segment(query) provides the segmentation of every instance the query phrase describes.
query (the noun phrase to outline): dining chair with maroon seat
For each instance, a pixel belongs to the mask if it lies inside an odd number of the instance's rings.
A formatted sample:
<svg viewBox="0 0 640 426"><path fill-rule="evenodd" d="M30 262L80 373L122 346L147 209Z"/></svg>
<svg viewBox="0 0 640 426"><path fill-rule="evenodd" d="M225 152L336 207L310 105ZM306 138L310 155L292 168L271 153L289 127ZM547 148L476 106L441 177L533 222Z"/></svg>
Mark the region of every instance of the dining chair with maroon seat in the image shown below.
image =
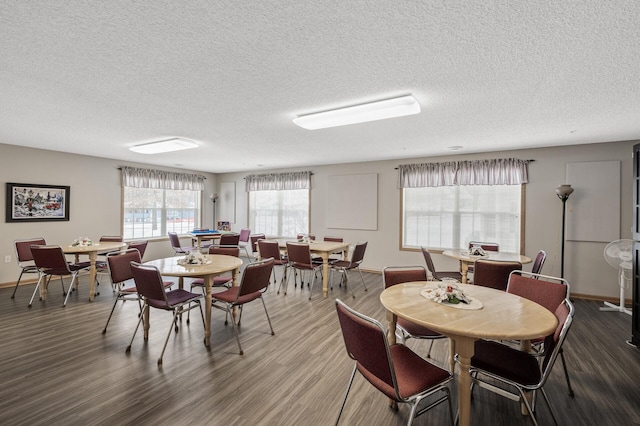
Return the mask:
<svg viewBox="0 0 640 426"><path fill-rule="evenodd" d="M106 260L106 256L110 253L120 252L119 248L118 250L113 250L109 252L99 253L98 252L98 256L102 259L96 260L95 264L96 272L96 286L100 285L99 278L100 275L108 275L109 273L107 264ZM123 242L124 240L122 236L101 236L98 242ZM83 262L77 263L78 266L86 267L90 267L90 261ZM96 295L100 295L99 288L98 286L96 290Z"/></svg>
<svg viewBox="0 0 640 426"><path fill-rule="evenodd" d="M158 365L162 364L163 356L173 328L177 334L179 330L178 323L178 315L195 308L198 307L200 311L204 328L204 316L202 311L201 302L203 295L187 291L183 289L178 289L167 291L165 284L159 271L156 267L149 265L144 265L137 262L131 262L130 266L137 291L144 302L141 315L138 321L130 342L126 349L126 353L130 353L133 342L138 329L143 320L148 321L150 308L169 311L173 312L173 319L160 356L157 361ZM148 329L145 329L144 341L148 339Z"/></svg>
<svg viewBox="0 0 640 426"><path fill-rule="evenodd" d="M239 245L240 234L236 233L225 233L220 235L219 244L220 246L231 247L238 247Z"/></svg>
<svg viewBox="0 0 640 426"><path fill-rule="evenodd" d="M459 282L463 281L462 280L462 274L458 271L436 271L432 258L430 253L426 247L421 247L421 249L427 268L434 280L441 281L445 278L450 278L454 279Z"/></svg>
<svg viewBox="0 0 640 426"><path fill-rule="evenodd" d="M53 276L59 276L65 297L62 307L66 306L69 296L74 289L74 285L77 281L78 273L86 268L79 265L68 262L63 251L62 247L54 245L33 245L30 247L33 257L33 259L40 272L40 276L28 305L31 308L34 299L41 285L46 289L50 281ZM69 289L65 292L63 277L71 277Z"/></svg>
<svg viewBox="0 0 640 426"><path fill-rule="evenodd" d="M387 397L398 403L407 403L411 407L406 425L411 425L414 419L434 407L446 401L449 408L450 423L454 424L453 411L448 383L453 379L452 374L424 359L403 344L389 344L384 326L379 322L350 308L339 299L336 299L336 310L347 354L355 362L335 424L338 425L357 371L361 373L364 378ZM441 392L445 393L419 409L418 408L422 401L433 396ZM371 418L368 423L375 423Z"/></svg>
<svg viewBox="0 0 640 426"><path fill-rule="evenodd" d="M276 283L275 266L283 266L283 271L280 282L281 287L283 280L286 280L287 276L287 269L289 261L287 257L282 255L279 245L278 241L264 239L266 240L257 240L261 260L262 259L274 258L274 266L272 274L274 286Z"/></svg>
<svg viewBox="0 0 640 426"><path fill-rule="evenodd" d="M170 243L175 255L182 254L187 254L192 251L198 251L197 247L189 246L183 247L180 242L179 235L175 232L168 232L169 239Z"/></svg>
<svg viewBox="0 0 640 426"><path fill-rule="evenodd" d="M468 248L470 249L475 246L482 248L484 251L488 251L499 252L499 243L489 242L469 241Z"/></svg>
<svg viewBox="0 0 640 426"><path fill-rule="evenodd" d="M208 253L212 255L225 255L237 257L239 258L240 250L238 247L224 247L212 245L208 248ZM214 276L213 285L215 287L228 286L232 284L233 277L228 275ZM194 278L190 283L190 290L192 291L194 287L198 287L202 289L204 295L204 279L200 278Z"/></svg>
<svg viewBox="0 0 640 426"><path fill-rule="evenodd" d="M382 272L383 284L385 289L398 284L415 281L427 281L427 272L424 266L388 266L383 268ZM399 334L403 344L410 338L431 340L427 354L429 359L434 340L439 339L444 339L446 336L432 330L399 317L397 319L396 330Z"/></svg>
<svg viewBox="0 0 640 426"><path fill-rule="evenodd" d="M336 260L330 263L331 271L330 282L333 283L332 279L333 271L336 270L341 273L340 285L349 281L347 275L348 271L357 270L359 274L365 291L368 291L361 271L360 266L364 258L368 242L359 242L355 247L350 260ZM351 284L349 287L353 298L355 298Z"/></svg>
<svg viewBox="0 0 640 426"><path fill-rule="evenodd" d="M134 248L138 250L140 254L140 258L144 260L144 255L146 251L146 249L148 245L148 241L144 240L140 241L135 241L131 242L128 244L128 248L132 249Z"/></svg>
<svg viewBox="0 0 640 426"><path fill-rule="evenodd" d="M130 264L132 262L141 263L141 254L137 248L130 248L117 252L110 252L107 256L107 262L109 274L113 285L116 291L116 296L109 316L102 333L106 333L107 328L116 306L119 301L136 300L139 306L140 312L142 312L142 304L134 282ZM162 284L167 288L169 288L175 283L171 281L166 281Z"/></svg>
<svg viewBox="0 0 640 426"><path fill-rule="evenodd" d="M274 259L271 258L248 264L244 270L239 286L231 287L222 292L212 294L213 301L211 306L226 312L225 325L228 324L227 318L231 316L240 355L244 354L240 343L239 334L239 329L244 305L260 298L262 302L271 332L271 336L275 334L272 326L264 299L262 295L267 289L269 285L274 263ZM239 307L240 311L237 323L233 320L233 308Z"/></svg>
<svg viewBox="0 0 640 426"><path fill-rule="evenodd" d="M19 277L15 285L11 298L14 298L22 277L24 273L35 273L39 275L39 270L37 266L34 262L31 250L31 245L46 245L46 242L44 238L32 238L30 239L20 239L14 241L14 246L18 263L18 265L21 269Z"/></svg>
<svg viewBox="0 0 640 426"><path fill-rule="evenodd" d="M316 264L312 261L310 248L308 243L286 242L287 256L289 260L289 267L293 269L295 272L300 271L301 275L301 289L304 289L304 281L302 275L305 271L310 275L310 285L309 300L311 299L313 287L315 283L317 272L320 272L322 268L322 264ZM284 294L287 294L288 281L290 276L294 275L294 287L297 286L295 282L296 278L294 274L289 274L286 280L281 284L277 293L279 294L283 284L284 286Z"/></svg>
<svg viewBox="0 0 640 426"><path fill-rule="evenodd" d="M543 306L552 312L562 303L564 299L568 299L570 295L570 285L568 281L562 278L524 272L525 271L513 271L510 276L507 292L515 294L533 301ZM573 397L575 396L572 388L563 348L562 347L559 351L569 396ZM535 339L531 341L533 352L536 356L540 356L545 353L544 339Z"/></svg>
<svg viewBox="0 0 640 426"><path fill-rule="evenodd" d="M505 291L507 288L509 277L512 271L523 269L521 262L506 262L494 261L487 259L477 259L474 264L474 273L473 284Z"/></svg>
<svg viewBox="0 0 640 426"><path fill-rule="evenodd" d="M249 254L248 247L250 243L250 239L251 231L252 230L244 228L246 229L241 229L239 237L239 241L238 246L242 249L244 249L248 259L252 257Z"/></svg>
<svg viewBox="0 0 640 426"><path fill-rule="evenodd" d="M573 321L574 307L567 297L554 311L558 322L557 328L544 339L545 353L541 363L535 355L496 341L480 340L475 342L474 354L471 360L470 372L472 379L472 385L477 385L507 398L524 404L534 425L538 425L534 403L529 402L527 392L540 391L556 425L558 423L549 399L544 389L545 384L566 338ZM498 387L496 382L515 388L518 393L510 392L502 386Z"/></svg>
<svg viewBox="0 0 640 426"><path fill-rule="evenodd" d="M257 241L262 239L266 239L266 235L263 233L256 233L258 234L254 234L250 235L250 239L251 257L257 257L256 254L258 251Z"/></svg>
<svg viewBox="0 0 640 426"><path fill-rule="evenodd" d="M310 234L298 233L296 238L298 239L296 240L301 240L308 236L309 240L314 241L316 240L316 235L312 234Z"/></svg>
<svg viewBox="0 0 640 426"><path fill-rule="evenodd" d="M542 250L540 250L537 255L534 261L531 272L534 274L540 274L546 259L546 252Z"/></svg>

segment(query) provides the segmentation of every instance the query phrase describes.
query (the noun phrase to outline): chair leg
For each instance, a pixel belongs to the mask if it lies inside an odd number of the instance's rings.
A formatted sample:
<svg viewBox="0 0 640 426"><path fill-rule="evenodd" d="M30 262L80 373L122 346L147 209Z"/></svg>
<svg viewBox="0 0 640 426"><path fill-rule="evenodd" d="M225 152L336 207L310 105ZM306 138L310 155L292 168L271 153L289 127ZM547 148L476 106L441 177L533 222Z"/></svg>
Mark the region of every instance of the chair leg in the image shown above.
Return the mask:
<svg viewBox="0 0 640 426"><path fill-rule="evenodd" d="M12 294L11 299L14 299L16 291L19 285L21 279L24 272L24 269L22 269L18 279L18 281L17 281Z"/></svg>
<svg viewBox="0 0 640 426"><path fill-rule="evenodd" d="M426 358L430 358L430 356L434 342L435 339L430 339L430 343Z"/></svg>
<svg viewBox="0 0 640 426"><path fill-rule="evenodd" d="M117 295L111 310L110 314L106 323L103 329L102 333L105 334L107 330L107 327L109 323L114 311L117 304L120 299L121 301L121 299L120 295Z"/></svg>
<svg viewBox="0 0 640 426"><path fill-rule="evenodd" d="M234 320L230 321L232 322L234 329L235 335L237 342L239 350L239 354L243 356L243 351L240 343L238 326ZM228 315L232 317L232 313L233 305L228 304L226 310Z"/></svg>
<svg viewBox="0 0 640 426"><path fill-rule="evenodd" d="M41 284L42 279L44 278L46 282L46 275L40 275L40 276L37 283L31 298L29 302L28 307L31 308L33 300L38 291Z"/></svg>
<svg viewBox="0 0 640 426"><path fill-rule="evenodd" d="M365 283L362 273L359 267L357 268L360 275L363 286L366 292L368 290Z"/></svg>
<svg viewBox="0 0 640 426"><path fill-rule="evenodd" d="M354 365L354 367L348 383L347 387L338 415L336 419L335 424L337 426L345 405L356 373L357 367L357 365Z"/></svg>
<svg viewBox="0 0 640 426"><path fill-rule="evenodd" d="M149 307L146 303L144 305L135 329L130 342L125 351L127 353L129 353L131 349L132 344L138 329L140 325L143 320L145 313L146 310L150 308Z"/></svg>
<svg viewBox="0 0 640 426"><path fill-rule="evenodd" d="M173 328L175 327L177 333L178 326L177 328L177 321L179 312L178 308L174 308L173 311L173 319L171 327L170 327L166 337L162 351L159 358L158 359L157 363L158 365L162 365L164 352L165 352L167 344Z"/></svg>
<svg viewBox="0 0 640 426"><path fill-rule="evenodd" d="M275 335L268 313L265 302L264 303L264 298L260 297L260 299L262 302L264 309L268 322L271 331L271 335Z"/></svg>
<svg viewBox="0 0 640 426"><path fill-rule="evenodd" d="M549 410L552 416L555 425L558 425L557 419L555 415L554 411L551 405L547 395L543 388L540 388L540 390L546 403Z"/></svg>
<svg viewBox="0 0 640 426"><path fill-rule="evenodd" d="M571 398L575 396L572 388L570 380L569 375L564 356L563 349L564 348L560 348L559 352L561 359L564 372L568 388L568 394Z"/></svg>
<svg viewBox="0 0 640 426"><path fill-rule="evenodd" d="M74 282L78 281L77 280L77 273L73 273L70 285L69 290L66 295L65 298L63 305L63 307L65 307L69 296L71 294L72 290L74 287ZM61 278L61 283L62 281L62 275Z"/></svg>
<svg viewBox="0 0 640 426"><path fill-rule="evenodd" d="M316 276L315 271L310 271L308 272L311 274L313 272L313 277L311 280L309 295L308 301L309 300L311 300L313 287L315 283L316 279Z"/></svg>

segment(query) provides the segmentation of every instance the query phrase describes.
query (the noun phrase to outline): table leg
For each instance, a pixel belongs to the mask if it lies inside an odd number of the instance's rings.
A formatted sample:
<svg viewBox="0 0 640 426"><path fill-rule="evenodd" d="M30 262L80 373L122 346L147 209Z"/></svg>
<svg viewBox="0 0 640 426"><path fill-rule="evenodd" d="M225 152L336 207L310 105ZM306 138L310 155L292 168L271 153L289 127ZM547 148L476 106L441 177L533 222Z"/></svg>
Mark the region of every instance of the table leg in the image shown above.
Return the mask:
<svg viewBox="0 0 640 426"><path fill-rule="evenodd" d="M458 354L459 367L458 380L458 396L459 426L468 426L470 422L471 380L470 371L470 361L474 351L474 339L469 337L461 336L451 336L452 340L455 340L455 349Z"/></svg>
<svg viewBox="0 0 640 426"><path fill-rule="evenodd" d="M388 342L390 346L396 344L396 336L395 332L397 323L397 315L387 309L386 314L386 318L388 322L387 337ZM397 410L397 402L392 399L389 399L389 407L391 407L395 410Z"/></svg>
<svg viewBox="0 0 640 426"><path fill-rule="evenodd" d="M90 267L90 278L89 301L93 302L94 298L95 291L96 275L96 268L97 252L93 251L89 253Z"/></svg>
<svg viewBox="0 0 640 426"><path fill-rule="evenodd" d="M461 272L461 276L462 274L461 280L463 284L466 284L468 280L468 263L465 261L460 260Z"/></svg>
<svg viewBox="0 0 640 426"><path fill-rule="evenodd" d="M150 313L150 308L149 306L145 306L146 309L144 310L143 321L144 340L147 341L150 327L150 321L149 323Z"/></svg>
<svg viewBox="0 0 640 426"><path fill-rule="evenodd" d="M454 339L450 338L449 339L449 370L453 375L455 372L455 364L456 346L456 342Z"/></svg>
<svg viewBox="0 0 640 426"><path fill-rule="evenodd" d="M323 260L323 273L322 280L323 296L325 299L328 295L328 274L329 276L328 258L329 254L326 252L322 252L321 256Z"/></svg>
<svg viewBox="0 0 640 426"><path fill-rule="evenodd" d="M204 313L205 317L205 334L204 343L206 347L210 347L211 323L212 295L213 275L207 275L204 277L205 299Z"/></svg>

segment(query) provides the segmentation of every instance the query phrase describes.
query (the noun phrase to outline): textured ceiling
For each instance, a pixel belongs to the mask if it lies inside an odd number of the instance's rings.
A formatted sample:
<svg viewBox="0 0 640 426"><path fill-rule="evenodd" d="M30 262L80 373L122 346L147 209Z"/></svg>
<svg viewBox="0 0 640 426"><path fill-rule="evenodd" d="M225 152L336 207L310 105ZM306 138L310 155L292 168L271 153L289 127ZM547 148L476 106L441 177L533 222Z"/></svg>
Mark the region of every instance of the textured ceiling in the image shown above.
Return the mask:
<svg viewBox="0 0 640 426"><path fill-rule="evenodd" d="M640 2L620 0L465 1L340 0L210 1L109 0L101 1L54 0L43 2L0 0L0 143L27 146L215 173L450 154L449 146L462 146L461 153L639 139L640 129ZM296 115L400 95L412 93L423 106L420 115L310 132L291 123ZM176 135L196 140L201 146L194 150L150 156L129 152L129 146Z"/></svg>

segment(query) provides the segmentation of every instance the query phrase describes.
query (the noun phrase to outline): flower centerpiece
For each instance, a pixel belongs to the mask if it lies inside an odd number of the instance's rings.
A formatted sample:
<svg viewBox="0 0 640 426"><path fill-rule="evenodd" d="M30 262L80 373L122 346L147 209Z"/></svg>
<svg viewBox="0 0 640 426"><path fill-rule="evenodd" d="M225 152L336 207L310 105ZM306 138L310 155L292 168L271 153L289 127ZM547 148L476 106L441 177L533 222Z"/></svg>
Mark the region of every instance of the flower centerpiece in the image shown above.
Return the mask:
<svg viewBox="0 0 640 426"><path fill-rule="evenodd" d="M198 265L207 264L211 262L201 252L196 250L197 251L192 251L188 252L186 256L178 260L177 263L181 265Z"/></svg>
<svg viewBox="0 0 640 426"><path fill-rule="evenodd" d="M428 292L428 298L438 303L443 303L456 304L463 303L467 304L470 303L470 300L464 293L455 283L451 282L444 282L446 283L441 283L435 288L429 291Z"/></svg>
<svg viewBox="0 0 640 426"><path fill-rule="evenodd" d="M92 246L93 244L92 240L87 237L81 237L76 239L72 242L71 246L75 247L76 246Z"/></svg>
<svg viewBox="0 0 640 426"><path fill-rule="evenodd" d="M475 245L469 249L469 254L473 256L486 256L486 252L485 251L481 246Z"/></svg>

